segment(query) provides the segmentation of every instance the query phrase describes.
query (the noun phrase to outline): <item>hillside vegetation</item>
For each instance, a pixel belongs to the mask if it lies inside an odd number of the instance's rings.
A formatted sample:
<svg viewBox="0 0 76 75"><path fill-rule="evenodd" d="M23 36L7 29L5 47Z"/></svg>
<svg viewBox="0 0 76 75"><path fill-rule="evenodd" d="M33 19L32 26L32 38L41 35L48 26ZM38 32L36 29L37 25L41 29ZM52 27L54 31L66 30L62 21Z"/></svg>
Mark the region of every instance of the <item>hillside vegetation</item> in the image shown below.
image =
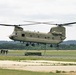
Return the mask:
<svg viewBox="0 0 76 75"><path fill-rule="evenodd" d="M26 42L24 43L17 42L11 41L0 41L0 49L11 49L22 50L26 49L24 50L45 50L43 49L52 50L58 50L56 49L61 50L76 50L76 41L75 40L71 40L69 41L65 41L62 43L61 43L59 47L56 47L56 45L53 45L53 47L50 47L50 44L45 44L47 45L43 44L35 44L35 46L30 46L32 45L26 46Z"/></svg>

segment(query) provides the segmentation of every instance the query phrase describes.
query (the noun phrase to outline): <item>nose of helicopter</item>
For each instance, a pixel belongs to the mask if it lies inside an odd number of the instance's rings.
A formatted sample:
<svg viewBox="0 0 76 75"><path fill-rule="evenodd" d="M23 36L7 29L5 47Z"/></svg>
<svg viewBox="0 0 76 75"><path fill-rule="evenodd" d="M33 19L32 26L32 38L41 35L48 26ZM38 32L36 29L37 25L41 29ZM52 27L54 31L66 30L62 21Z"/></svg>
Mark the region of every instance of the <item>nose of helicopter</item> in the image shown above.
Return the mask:
<svg viewBox="0 0 76 75"><path fill-rule="evenodd" d="M12 35L9 36L10 39L14 39L14 36Z"/></svg>

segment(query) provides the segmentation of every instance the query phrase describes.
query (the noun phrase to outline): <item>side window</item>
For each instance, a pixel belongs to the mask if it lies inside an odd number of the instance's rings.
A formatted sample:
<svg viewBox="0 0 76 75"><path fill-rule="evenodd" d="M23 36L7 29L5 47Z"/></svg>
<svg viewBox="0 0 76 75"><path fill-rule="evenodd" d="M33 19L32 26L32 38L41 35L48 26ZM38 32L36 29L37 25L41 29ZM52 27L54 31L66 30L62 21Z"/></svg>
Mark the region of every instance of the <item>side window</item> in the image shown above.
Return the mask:
<svg viewBox="0 0 76 75"><path fill-rule="evenodd" d="M38 37L39 39L39 36Z"/></svg>
<svg viewBox="0 0 76 75"><path fill-rule="evenodd" d="M32 35L29 36L32 37Z"/></svg>
<svg viewBox="0 0 76 75"><path fill-rule="evenodd" d="M62 40L62 37L59 38Z"/></svg>
<svg viewBox="0 0 76 75"><path fill-rule="evenodd" d="M50 37L48 37L46 38L50 39Z"/></svg>
<svg viewBox="0 0 76 75"><path fill-rule="evenodd" d="M17 32L14 34L17 35Z"/></svg>
<svg viewBox="0 0 76 75"><path fill-rule="evenodd" d="M46 40L46 37L45 38Z"/></svg>
<svg viewBox="0 0 76 75"><path fill-rule="evenodd" d="M52 40L54 40L54 37L52 37Z"/></svg>
<svg viewBox="0 0 76 75"><path fill-rule="evenodd" d="M22 34L22 37L25 37L25 34Z"/></svg>

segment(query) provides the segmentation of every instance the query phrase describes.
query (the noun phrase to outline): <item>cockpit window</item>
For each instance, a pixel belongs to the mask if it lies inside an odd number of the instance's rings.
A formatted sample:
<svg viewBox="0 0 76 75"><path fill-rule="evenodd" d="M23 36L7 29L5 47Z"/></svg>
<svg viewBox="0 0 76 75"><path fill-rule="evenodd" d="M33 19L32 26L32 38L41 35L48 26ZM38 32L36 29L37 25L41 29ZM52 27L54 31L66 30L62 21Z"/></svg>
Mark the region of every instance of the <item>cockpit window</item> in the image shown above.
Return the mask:
<svg viewBox="0 0 76 75"><path fill-rule="evenodd" d="M16 35L15 31L14 33L13 31L12 35Z"/></svg>

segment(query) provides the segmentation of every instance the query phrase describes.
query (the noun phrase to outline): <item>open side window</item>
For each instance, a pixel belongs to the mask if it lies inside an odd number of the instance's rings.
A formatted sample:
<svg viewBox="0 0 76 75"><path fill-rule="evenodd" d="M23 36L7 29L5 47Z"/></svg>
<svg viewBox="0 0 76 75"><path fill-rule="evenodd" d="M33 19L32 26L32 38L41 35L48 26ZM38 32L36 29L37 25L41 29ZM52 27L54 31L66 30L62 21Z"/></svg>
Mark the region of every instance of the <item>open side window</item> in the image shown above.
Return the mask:
<svg viewBox="0 0 76 75"><path fill-rule="evenodd" d="M21 34L22 37L25 37L25 34Z"/></svg>

